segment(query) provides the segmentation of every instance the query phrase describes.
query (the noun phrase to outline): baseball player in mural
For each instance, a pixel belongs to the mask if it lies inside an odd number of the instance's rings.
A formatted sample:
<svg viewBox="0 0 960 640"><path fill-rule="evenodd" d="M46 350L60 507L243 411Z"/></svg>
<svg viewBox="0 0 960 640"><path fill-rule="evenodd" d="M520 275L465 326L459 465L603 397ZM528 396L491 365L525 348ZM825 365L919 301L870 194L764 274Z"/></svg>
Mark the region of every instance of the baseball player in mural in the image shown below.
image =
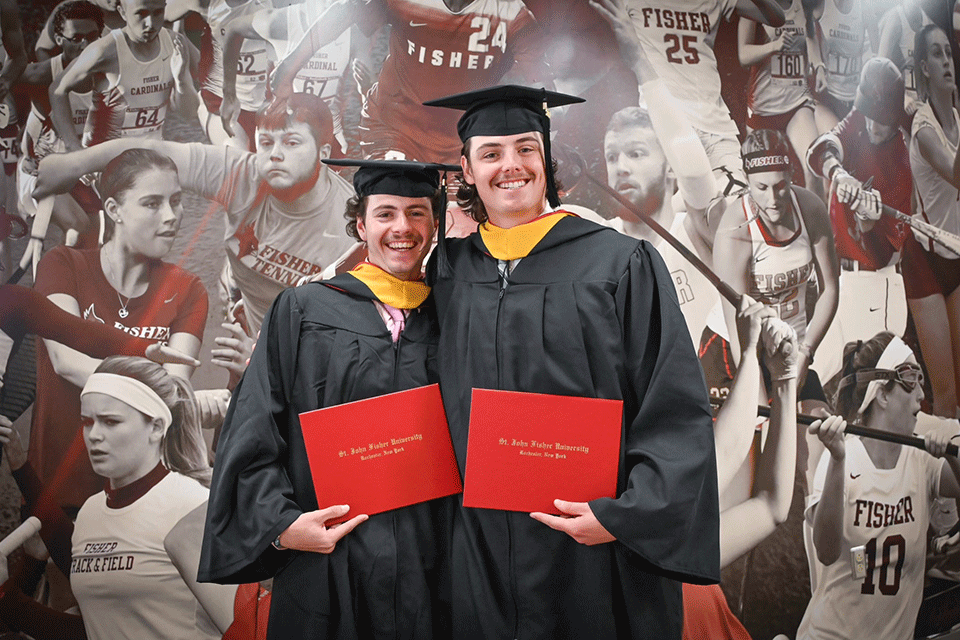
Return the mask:
<svg viewBox="0 0 960 640"><path fill-rule="evenodd" d="M816 113L818 131L830 131L852 109L864 55L867 49L866 39L867 29L863 0L813 0L807 8L807 24L808 50L814 94L818 102Z"/></svg>
<svg viewBox="0 0 960 640"><path fill-rule="evenodd" d="M190 72L190 47L183 36L163 27L165 0L121 0L118 9L126 22L124 28L112 31L90 46L68 67L51 88L50 94L53 123L68 151L81 148L81 140L74 131L69 102L69 93L85 90L89 80L94 82L93 105L88 117L83 136L83 145L87 146L120 137L160 139L168 107L172 104L180 106L184 113L194 112L197 104L196 92Z"/></svg>
<svg viewBox="0 0 960 640"><path fill-rule="evenodd" d="M938 496L960 498L960 464L955 456L944 455L949 435L935 432L925 438L927 451L879 440L843 435L847 420L861 422L869 427L904 435L912 435L923 396L922 373L910 348L891 333L882 333L866 342L852 343L845 349L843 375L837 395L837 415L809 427L826 446L806 509L806 517L813 527L813 539L821 574L797 635L797 639L847 637L851 630L850 611L856 610L857 637L912 639L923 592L928 527L933 503Z"/></svg>
<svg viewBox="0 0 960 640"><path fill-rule="evenodd" d="M905 224L881 213L881 205L886 204L901 212L910 213L912 184L908 151L899 125L904 121L904 82L895 64L886 58L873 58L864 64L853 110L833 130L819 137L807 152L807 164L815 175L828 179L831 185L829 211L836 249L840 262L840 304L836 318L824 340L824 353L815 368L825 381L840 371L842 346L850 341L868 338L885 329L901 336L906 326L907 314L903 280L896 267L903 244L910 232Z"/></svg>

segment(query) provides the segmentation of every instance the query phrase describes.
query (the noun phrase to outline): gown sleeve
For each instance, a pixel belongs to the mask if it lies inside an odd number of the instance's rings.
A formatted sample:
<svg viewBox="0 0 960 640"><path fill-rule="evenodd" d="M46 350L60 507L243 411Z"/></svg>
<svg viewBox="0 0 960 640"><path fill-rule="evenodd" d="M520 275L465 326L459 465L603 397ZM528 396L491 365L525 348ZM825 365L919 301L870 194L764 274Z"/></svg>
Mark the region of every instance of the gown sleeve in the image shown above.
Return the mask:
<svg viewBox="0 0 960 640"><path fill-rule="evenodd" d="M295 373L302 315L293 289L286 289L274 302L266 316L248 367L233 395L217 448L198 576L199 581L229 584L259 581L273 576L290 558L291 552L277 550L270 543L303 513L294 498L294 488L285 466L289 437L288 426L298 418L290 415L290 397Z"/></svg>
<svg viewBox="0 0 960 640"><path fill-rule="evenodd" d="M617 499L605 498L590 502L597 519L624 546L663 575L686 582L705 584L720 581L718 485L711 411L701 366L691 343L672 281L661 256L647 243L641 241L617 287L616 304L620 317L628 376L634 392L625 399L621 486L622 492Z"/></svg>

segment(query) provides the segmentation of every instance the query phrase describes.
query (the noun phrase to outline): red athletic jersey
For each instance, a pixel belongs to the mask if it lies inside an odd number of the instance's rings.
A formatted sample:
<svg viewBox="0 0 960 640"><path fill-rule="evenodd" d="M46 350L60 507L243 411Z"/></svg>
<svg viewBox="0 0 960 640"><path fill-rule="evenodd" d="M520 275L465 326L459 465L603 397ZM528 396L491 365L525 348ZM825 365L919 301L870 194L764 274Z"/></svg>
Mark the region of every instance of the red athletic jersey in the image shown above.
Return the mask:
<svg viewBox="0 0 960 640"><path fill-rule="evenodd" d="M873 177L872 188L879 190L883 203L905 213L911 214L911 197L912 177L908 153L901 133L897 132L893 138L879 145L872 145L867 138L864 116L854 108L833 130L840 140L843 150L843 166L850 175L864 183ZM840 204L835 194L831 200L830 215L838 257L859 261L860 269L875 270L887 265L895 252L900 250L906 237L910 232L906 225L888 216L881 217L869 233L858 234L854 213L849 207Z"/></svg>
<svg viewBox="0 0 960 640"><path fill-rule="evenodd" d="M503 75L518 60L539 54L534 17L520 0L476 0L457 13L451 12L442 0L385 0L368 4L371 14L364 16L360 24L369 33L380 24L390 23L389 56L385 59L378 81L368 94L368 110L371 117L413 139L423 141L424 150L452 148L459 149L461 145L456 133L456 122L461 114L453 110L422 106L422 102L444 96L498 84Z"/></svg>
<svg viewBox="0 0 960 640"><path fill-rule="evenodd" d="M165 343L173 333L186 332L202 339L208 306L207 294L198 277L173 264L158 262L152 271L152 279L146 292L126 303L127 317L120 318L121 300L117 291L108 283L100 265L99 250L78 250L60 246L46 254L39 265L35 290L46 296L60 292L76 298L83 319L100 321L142 338ZM104 480L94 473L87 457L79 426L81 389L56 374L44 344L40 340L37 345L37 390L30 437L29 458L46 488L55 494L60 504L80 507L89 496L103 489Z"/></svg>

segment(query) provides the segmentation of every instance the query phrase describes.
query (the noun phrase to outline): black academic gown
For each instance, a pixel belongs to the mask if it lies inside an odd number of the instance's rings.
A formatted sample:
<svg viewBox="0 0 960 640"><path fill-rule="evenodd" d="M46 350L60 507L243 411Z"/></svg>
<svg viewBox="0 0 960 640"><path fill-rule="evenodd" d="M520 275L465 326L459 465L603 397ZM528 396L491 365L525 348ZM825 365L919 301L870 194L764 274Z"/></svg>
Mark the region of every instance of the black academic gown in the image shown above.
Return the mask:
<svg viewBox="0 0 960 640"><path fill-rule="evenodd" d="M681 581L709 583L719 581L719 518L717 476L711 414L704 379L667 269L653 246L576 217L562 219L516 267L501 294L496 258L489 256L479 234L447 242L452 274L432 284L441 330L439 363L444 404L461 473L465 465L471 388L482 388L623 400L624 408L617 499L596 499L589 504L603 526L618 539L614 543L587 547L521 513L459 507L455 520L452 547L454 637L494 639L619 638L680 638L682 623ZM436 265L431 262L430 277L435 281Z"/></svg>
<svg viewBox="0 0 960 640"><path fill-rule="evenodd" d="M276 550L270 543L302 513L337 504L336 497L315 496L298 416L303 412L434 383L437 327L431 301L411 312L399 341L395 343L373 304L370 289L348 273L328 281L287 289L279 295L266 316L249 365L233 396L218 444L199 569L199 580L223 583L246 583L274 577L268 639L331 638L421 639L435 636L434 624L445 619L438 603L438 578L446 535L437 530L447 520L441 513L448 498L375 515L340 540L331 554Z"/></svg>

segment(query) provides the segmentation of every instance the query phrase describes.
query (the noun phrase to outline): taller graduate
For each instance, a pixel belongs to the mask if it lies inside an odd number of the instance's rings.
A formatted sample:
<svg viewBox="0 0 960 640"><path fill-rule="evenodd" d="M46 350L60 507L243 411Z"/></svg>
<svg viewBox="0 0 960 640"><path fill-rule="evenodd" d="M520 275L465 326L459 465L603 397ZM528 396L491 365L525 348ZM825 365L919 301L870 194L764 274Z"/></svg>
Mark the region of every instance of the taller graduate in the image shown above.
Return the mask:
<svg viewBox="0 0 960 640"><path fill-rule="evenodd" d="M356 196L347 202L348 231L367 243L369 258L347 274L282 291L268 312L249 365L234 394L219 441L202 548L199 580L225 583L252 582L275 576L268 630L270 639L311 638L430 639L448 626L438 597L440 573L444 498L370 516L354 513L314 491L298 413L436 383L437 326L428 288L421 280L421 267L436 228L436 217L445 202L437 166L418 163L356 162L363 165L355 175ZM339 526L327 526L327 521L348 514L353 517Z"/></svg>
<svg viewBox="0 0 960 640"><path fill-rule="evenodd" d="M482 388L623 400L623 418L616 499L603 498L586 503L565 502L559 494L555 506L569 517L459 507L454 522L452 549L454 638L680 638L682 623L681 582L709 583L719 581L717 472L707 391L669 273L654 247L567 213L561 208L551 166L547 107L583 101L575 97L523 87L499 86L426 103L466 110L457 127L464 145L461 163L466 184L457 199L480 224L477 234L443 243L427 271L433 288L441 331L438 359L444 402L459 466L465 468L472 388ZM597 428L585 415L583 430Z"/></svg>

